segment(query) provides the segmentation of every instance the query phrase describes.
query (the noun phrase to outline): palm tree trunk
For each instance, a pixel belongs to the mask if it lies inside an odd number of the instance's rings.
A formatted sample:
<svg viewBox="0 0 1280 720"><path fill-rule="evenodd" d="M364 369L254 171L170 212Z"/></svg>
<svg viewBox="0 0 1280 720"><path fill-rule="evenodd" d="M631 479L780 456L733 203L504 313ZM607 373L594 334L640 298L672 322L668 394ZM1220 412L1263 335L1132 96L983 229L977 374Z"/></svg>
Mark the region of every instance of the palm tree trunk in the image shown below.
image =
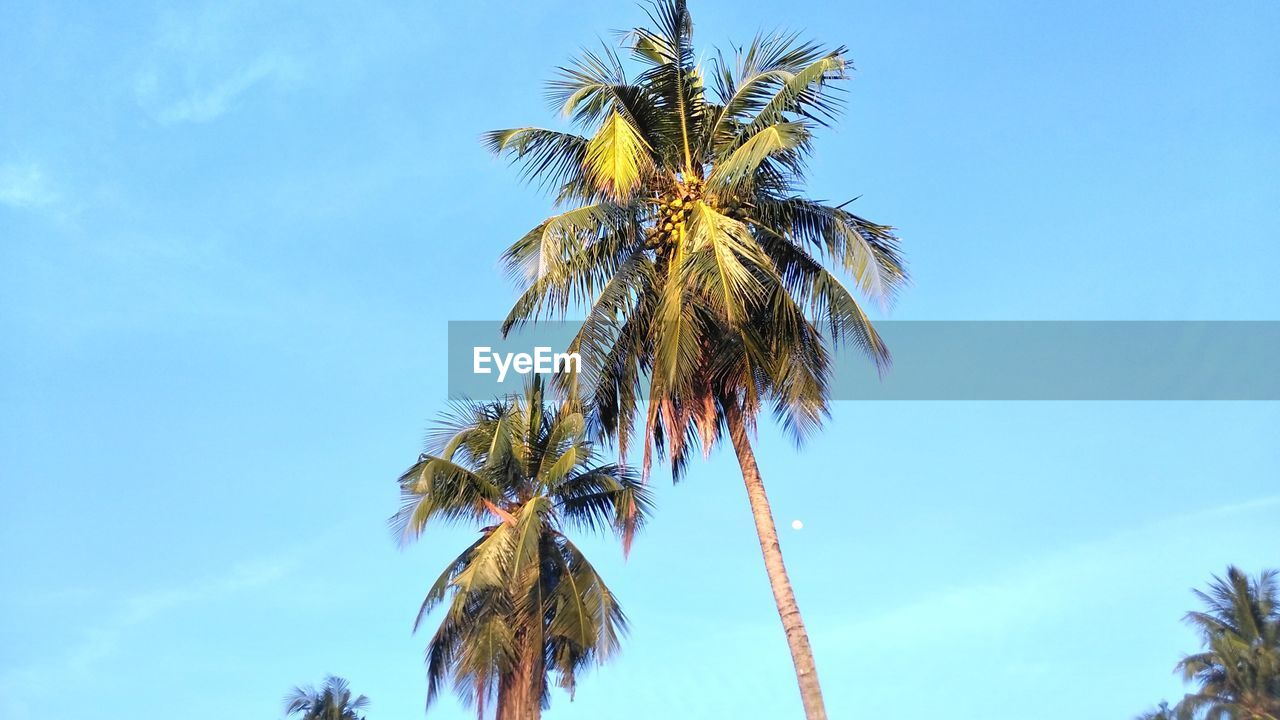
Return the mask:
<svg viewBox="0 0 1280 720"><path fill-rule="evenodd" d="M542 681L541 668L541 658L528 641L525 633L521 633L522 637L516 641L521 648L515 665L509 674L500 679L495 720L539 720L541 716L541 703L540 690Z"/></svg>
<svg viewBox="0 0 1280 720"><path fill-rule="evenodd" d="M731 439L741 470L757 532L766 570L791 653L807 720L823 720L827 718L811 647L793 591L786 572L776 528L764 486L740 409L735 406L726 407L726 421Z"/></svg>

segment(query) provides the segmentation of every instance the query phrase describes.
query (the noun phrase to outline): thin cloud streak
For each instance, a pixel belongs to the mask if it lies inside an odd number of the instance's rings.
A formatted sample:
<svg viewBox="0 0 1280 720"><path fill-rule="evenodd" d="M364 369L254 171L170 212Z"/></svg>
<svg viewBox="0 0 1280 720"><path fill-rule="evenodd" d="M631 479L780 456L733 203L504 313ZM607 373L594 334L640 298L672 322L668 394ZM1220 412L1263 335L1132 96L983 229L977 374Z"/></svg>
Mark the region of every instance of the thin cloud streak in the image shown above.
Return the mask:
<svg viewBox="0 0 1280 720"><path fill-rule="evenodd" d="M266 88L279 89L294 86L302 76L303 65L295 54L286 50L287 40L274 36L265 37L245 32L245 28L259 20L263 9L256 4L244 2L204 3L172 9L161 14L133 75L133 95L139 107L161 125L196 124L212 122L242 106L246 97L256 90Z"/></svg>
<svg viewBox="0 0 1280 720"><path fill-rule="evenodd" d="M1199 539L1187 537L1186 528L1199 527L1227 518L1238 518L1280 507L1280 496L1270 496L1165 518L1095 541L1083 543L1037 559L1031 564L1001 577L993 578L947 590L849 624L840 631L843 636L860 638L859 643L883 644L885 650L901 646L904 635L919 636L935 643L948 639L959 641L1001 633L1015 632L1030 623L1069 608L1078 609L1084 594L1079 590L1098 587L1123 588L1133 582L1135 569L1148 568L1173 552L1179 544L1199 545Z"/></svg>
<svg viewBox="0 0 1280 720"><path fill-rule="evenodd" d="M19 209L45 207L53 204L60 199L49 183L42 168L35 164L14 164L0 165L0 204Z"/></svg>
<svg viewBox="0 0 1280 720"><path fill-rule="evenodd" d="M0 716L16 720L34 716L35 699L52 692L70 679L84 675L117 654L134 630L154 619L187 606L216 600L275 583L291 574L301 562L301 552L293 551L241 563L222 573L183 585L134 593L122 599L120 610L104 622L87 630L80 641L54 661L14 667L0 675Z"/></svg>
<svg viewBox="0 0 1280 720"><path fill-rule="evenodd" d="M157 121L164 125L184 123L207 123L222 116L234 108L238 100L256 86L268 83L288 83L300 75L300 65L289 56L277 53L265 53L254 61L216 82L189 91L177 100L162 101L158 68L152 68L139 75L135 88L141 104L145 107L150 107Z"/></svg>

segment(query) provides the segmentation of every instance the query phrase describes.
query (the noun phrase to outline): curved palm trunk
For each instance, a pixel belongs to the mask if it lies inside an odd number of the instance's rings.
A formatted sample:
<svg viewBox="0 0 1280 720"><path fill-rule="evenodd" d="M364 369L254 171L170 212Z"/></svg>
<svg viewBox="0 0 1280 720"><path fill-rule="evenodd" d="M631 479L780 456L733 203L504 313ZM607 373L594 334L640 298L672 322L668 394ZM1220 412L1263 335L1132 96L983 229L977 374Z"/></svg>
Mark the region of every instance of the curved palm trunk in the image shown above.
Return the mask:
<svg viewBox="0 0 1280 720"><path fill-rule="evenodd" d="M785 569L776 528L763 483L740 409L727 407L726 421L731 439L741 470L757 532L766 570L791 652L807 720L826 720L827 716L824 705L815 664L809 641L794 594Z"/></svg>

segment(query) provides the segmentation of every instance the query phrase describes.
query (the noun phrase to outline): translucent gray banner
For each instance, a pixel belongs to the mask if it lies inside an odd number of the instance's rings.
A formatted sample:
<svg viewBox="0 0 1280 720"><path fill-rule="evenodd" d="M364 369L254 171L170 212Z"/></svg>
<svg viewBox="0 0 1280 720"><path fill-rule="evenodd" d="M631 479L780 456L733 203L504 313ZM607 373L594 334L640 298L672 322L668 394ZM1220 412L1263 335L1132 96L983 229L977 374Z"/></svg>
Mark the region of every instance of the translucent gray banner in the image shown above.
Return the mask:
<svg viewBox="0 0 1280 720"><path fill-rule="evenodd" d="M1071 400L1076 401L1195 400L1280 401L1280 321L884 321L875 325L893 353L893 367L881 377L853 347L836 352L830 393L834 400ZM518 390L533 372L562 370L571 359L561 356L579 328L575 322L546 322L519 329L503 340L496 321L454 321L449 323L448 364L450 396L481 398Z"/></svg>

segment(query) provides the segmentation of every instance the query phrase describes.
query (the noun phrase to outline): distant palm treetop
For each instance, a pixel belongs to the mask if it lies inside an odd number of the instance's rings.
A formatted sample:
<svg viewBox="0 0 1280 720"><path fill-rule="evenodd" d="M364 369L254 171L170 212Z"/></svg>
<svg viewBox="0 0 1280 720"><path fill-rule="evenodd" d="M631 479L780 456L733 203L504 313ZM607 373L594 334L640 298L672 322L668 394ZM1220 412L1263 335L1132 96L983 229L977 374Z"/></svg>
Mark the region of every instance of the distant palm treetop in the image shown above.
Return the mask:
<svg viewBox="0 0 1280 720"><path fill-rule="evenodd" d="M1215 576L1206 591L1194 590L1204 608L1186 613L1184 620L1200 634L1203 651L1185 656L1176 666L1186 681L1198 687L1171 708L1162 703L1159 709L1139 716L1137 720L1280 720L1280 586L1276 570L1266 570L1253 579L1237 567L1229 566L1224 577Z"/></svg>
<svg viewBox="0 0 1280 720"><path fill-rule="evenodd" d="M285 716L298 716L297 720L365 720L362 712L370 705L369 699L363 695L353 697L347 680L332 675L327 677L320 688L297 686L284 698Z"/></svg>

